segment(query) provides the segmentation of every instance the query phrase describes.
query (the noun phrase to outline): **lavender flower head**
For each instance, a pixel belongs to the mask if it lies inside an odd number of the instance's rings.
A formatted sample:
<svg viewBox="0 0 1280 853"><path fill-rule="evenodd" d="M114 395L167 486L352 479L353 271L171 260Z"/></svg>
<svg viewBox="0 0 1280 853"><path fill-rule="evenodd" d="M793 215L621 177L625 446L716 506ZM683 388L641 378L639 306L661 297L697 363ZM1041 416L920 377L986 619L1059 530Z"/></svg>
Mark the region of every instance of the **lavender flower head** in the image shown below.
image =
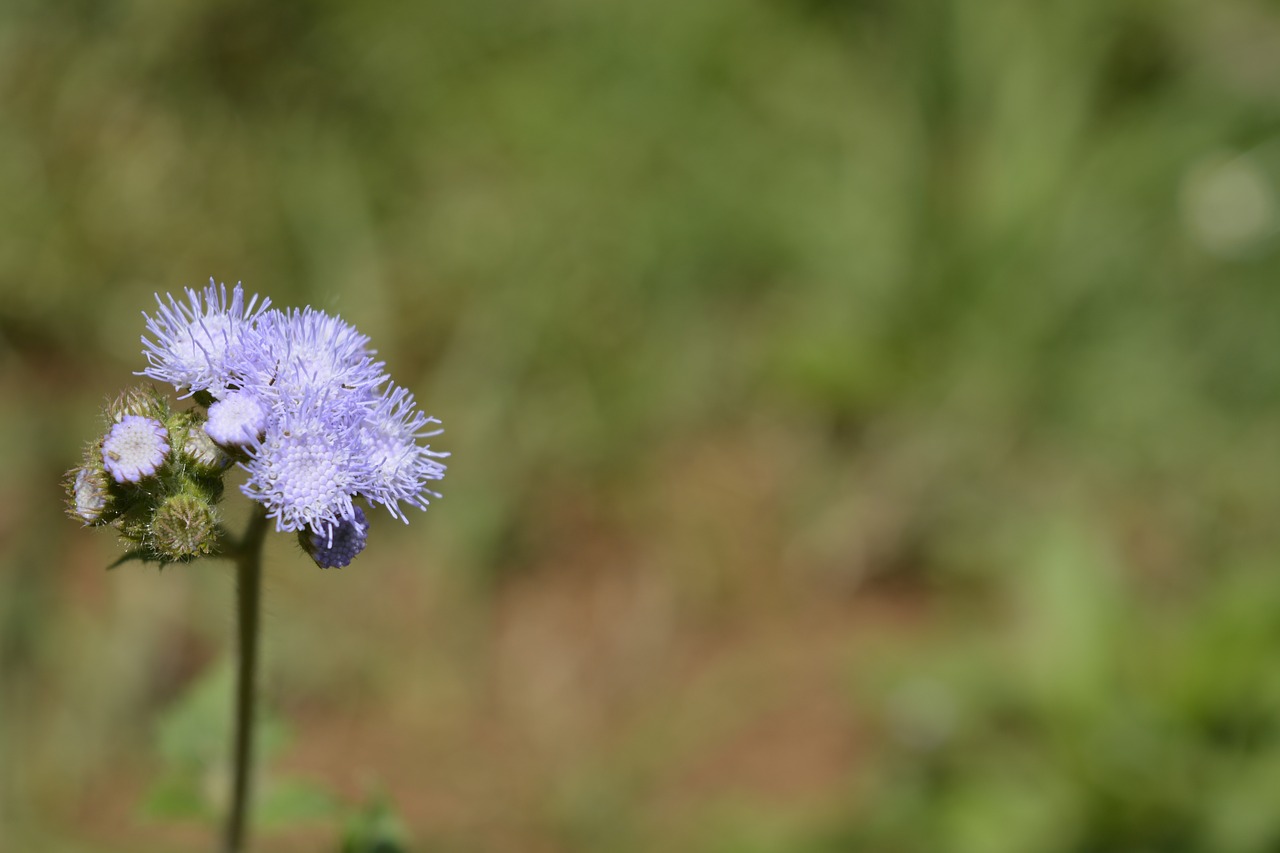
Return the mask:
<svg viewBox="0 0 1280 853"><path fill-rule="evenodd" d="M300 532L316 562L350 559L363 547L368 525L354 499L385 506L392 516L407 522L402 504L424 510L438 494L427 486L445 475L444 454L419 441L439 434L438 421L419 412L410 393L391 382L365 336L339 318L311 308L280 311L253 297L246 301L240 284L230 292L213 282L200 293L187 289L187 303L158 297L159 312L148 319L143 351L150 365L141 373L194 394L205 391L212 400L204 430L214 441L238 456L249 477L241 491L264 505L279 531Z"/></svg>
<svg viewBox="0 0 1280 853"><path fill-rule="evenodd" d="M105 469L117 483L137 483L145 477L155 474L164 461L170 450L167 431L164 425L155 419L136 415L126 415L110 429L102 445L102 458Z"/></svg>
<svg viewBox="0 0 1280 853"><path fill-rule="evenodd" d="M228 393L221 399L211 404L208 410L208 419L204 426L204 432L218 444L225 447L246 447L251 445L264 434L270 413L265 402L260 395L252 392L238 391Z"/></svg>
<svg viewBox="0 0 1280 853"><path fill-rule="evenodd" d="M269 306L270 300L265 298L259 305L255 295L246 306L242 288L237 284L229 299L225 285L217 286L212 282L201 294L190 288L185 289L186 303L181 303L170 294L167 303L157 295L159 310L154 318L147 316L147 330L155 340L143 336L144 353L150 364L144 374L159 381L170 383L180 390L187 387L188 394L217 387L226 388L232 383L245 353L246 339L256 320Z"/></svg>

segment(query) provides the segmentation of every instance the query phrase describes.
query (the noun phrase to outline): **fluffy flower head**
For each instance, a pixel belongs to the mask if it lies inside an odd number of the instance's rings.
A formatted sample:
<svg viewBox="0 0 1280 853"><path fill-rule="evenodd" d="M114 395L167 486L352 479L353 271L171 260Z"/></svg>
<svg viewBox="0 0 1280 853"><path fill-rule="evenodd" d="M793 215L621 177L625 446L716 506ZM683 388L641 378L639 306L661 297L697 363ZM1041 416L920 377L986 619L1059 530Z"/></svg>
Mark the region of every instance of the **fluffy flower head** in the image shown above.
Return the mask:
<svg viewBox="0 0 1280 853"><path fill-rule="evenodd" d="M418 444L418 439L438 435L442 430L429 428L439 421L424 414L415 407L413 396L406 389L390 386L374 403L365 415L363 427L359 434L362 455L369 464L368 477L363 489L364 496L372 503L385 505L393 516L408 521L399 507L400 501L421 509L427 508L428 496L438 498L439 494L426 488L426 482L443 479L446 467L437 460L447 455Z"/></svg>
<svg viewBox="0 0 1280 853"><path fill-rule="evenodd" d="M187 289L185 302L157 297L161 310L148 321L144 352L150 364L144 374L212 398L203 431L222 447L234 448L249 476L241 491L264 505L279 531L299 532L305 548L322 565L346 565L364 545L368 523L354 499L385 506L393 517L407 521L402 505L425 509L431 498L440 496L427 485L444 477L443 454L420 442L439 433L438 422L419 411L410 392L393 384L366 337L341 318L310 308L284 310L268 309L269 300L247 299L239 284L230 292L212 283L201 294Z"/></svg>
<svg viewBox="0 0 1280 853"><path fill-rule="evenodd" d="M247 339L251 337L255 319L271 304L268 298L259 303L256 294L246 304L242 287L237 285L229 296L225 285L217 285L212 280L201 293L189 288L185 290L186 301L182 302L170 295L166 302L157 295L158 309L154 318L145 314L147 331L152 337L143 336L144 352L150 365L141 373L192 393L203 390L222 389L233 386L248 366L245 360L255 350Z"/></svg>
<svg viewBox="0 0 1280 853"><path fill-rule="evenodd" d="M343 416L343 411L327 405L324 397L312 397L294 409L279 412L268 428L263 438L250 449L251 460L244 466L251 476L243 488L247 495L265 505L278 530L293 531L309 528L326 533L340 521L353 517L352 497L358 491L365 466L357 454L353 436L359 424Z"/></svg>
<svg viewBox="0 0 1280 853"><path fill-rule="evenodd" d="M259 337L261 370L270 371L269 384L279 395L299 397L309 392L321 392L338 390L365 391L385 381L384 364L374 360L375 351L368 347L369 338L339 318L308 307L301 310L267 311L255 326Z"/></svg>
<svg viewBox="0 0 1280 853"><path fill-rule="evenodd" d="M208 408L208 419L204 426L205 433L218 444L227 447L248 446L259 440L265 431L269 420L270 411L266 403L252 392L240 391L226 394L222 399L215 402Z"/></svg>

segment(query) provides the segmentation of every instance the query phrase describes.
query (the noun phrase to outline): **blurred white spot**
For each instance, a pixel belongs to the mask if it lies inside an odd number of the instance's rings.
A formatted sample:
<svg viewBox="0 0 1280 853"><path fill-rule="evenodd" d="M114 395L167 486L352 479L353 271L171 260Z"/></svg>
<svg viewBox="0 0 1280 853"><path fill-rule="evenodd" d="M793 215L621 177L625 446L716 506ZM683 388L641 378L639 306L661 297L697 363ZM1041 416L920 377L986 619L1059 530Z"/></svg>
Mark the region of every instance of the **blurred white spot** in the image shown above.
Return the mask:
<svg viewBox="0 0 1280 853"><path fill-rule="evenodd" d="M1184 176L1180 196L1182 213L1187 230L1204 249L1217 255L1237 256L1275 231L1277 215L1275 194L1265 173L1256 160L1248 154L1233 155L1218 153L1199 160Z"/></svg>

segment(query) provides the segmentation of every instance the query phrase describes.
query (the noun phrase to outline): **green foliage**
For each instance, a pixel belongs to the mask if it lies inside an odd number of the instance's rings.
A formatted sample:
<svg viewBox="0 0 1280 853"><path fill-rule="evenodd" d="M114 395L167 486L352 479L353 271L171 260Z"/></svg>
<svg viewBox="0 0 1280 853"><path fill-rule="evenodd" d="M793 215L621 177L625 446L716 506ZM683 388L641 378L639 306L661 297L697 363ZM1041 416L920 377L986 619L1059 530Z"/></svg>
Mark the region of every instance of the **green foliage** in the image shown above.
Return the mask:
<svg viewBox="0 0 1280 853"><path fill-rule="evenodd" d="M162 765L158 778L148 791L142 807L149 816L169 820L198 820L216 827L225 816L223 806L230 754L231 722L228 711L234 674L228 663L211 666L165 713L159 723L158 750ZM256 733L259 764L265 772L260 773L253 811L255 824L267 833L309 824L328 823L341 828L343 853L393 853L404 850L407 836L387 797L376 797L360 808L347 807L323 786L309 780L290 778L271 771L270 763L289 743L288 727L279 717L261 710Z"/></svg>
<svg viewBox="0 0 1280 853"><path fill-rule="evenodd" d="M341 812L339 803L329 791L317 783L304 780L273 779L255 805L255 819L265 828L277 828L321 820L331 820Z"/></svg>
<svg viewBox="0 0 1280 853"><path fill-rule="evenodd" d="M1273 665L1280 643L1274 615L1280 607L1280 593L1266 566L1241 566L1205 583L1193 599L1136 610L1116 568L1079 527L1056 524L1039 532L1036 555L1024 566L1015 618L967 632L968 640L947 650L930 644L926 658L903 662L909 681L893 674L874 688L891 696L880 720L887 748L840 835L855 849L914 851L1085 853L1098 850L1221 851L1264 853L1280 845L1280 805L1276 785L1280 754L1280 686Z"/></svg>
<svg viewBox="0 0 1280 853"><path fill-rule="evenodd" d="M165 712L158 723L157 751L162 764L158 779L146 797L143 808L150 814L160 818L197 819L215 822L221 819L231 749L232 721L230 713L234 674L228 661L208 668ZM263 766L287 744L287 732L282 720L261 710L256 727L257 752ZM305 790L290 791L286 788L280 811L285 815L306 805Z"/></svg>
<svg viewBox="0 0 1280 853"><path fill-rule="evenodd" d="M1 817L100 839L71 780L113 773L122 729L142 718L175 661L161 588L83 588L76 566L106 562L42 501L117 375L139 368L137 313L156 292L217 277L353 319L447 430L439 446L456 452L444 500L421 525L379 527L378 578L322 604L313 582L279 574L277 600L296 629L283 689L305 691L321 721L376 720L412 769L397 796L439 796L430 774L475 769L458 807L462 849L520 849L467 835L502 818L569 850L599 851L620 826L654 849L898 852L1265 851L1279 845L1276 520L1280 515L1279 109L1274 86L1280 11L1268 0L1172 3L1143 0L837 0L274 3L120 1L7 4L0 14L0 377L14 404L0 407L6 561L0 576ZM710 635L725 658L760 634L813 641L810 615L835 601L876 605L881 581L905 613L909 639L849 622L850 728L872 730L871 747L805 811L688 793L685 824L663 811L662 772L640 773L615 754L620 740L640 754L688 680L720 672L704 649ZM166 719L156 813L209 816L221 795L229 684ZM260 789L263 814L320 814L324 796L268 780ZM198 649L225 642L226 618L197 603L178 620ZM693 762L716 736L674 714L670 767ZM587 567L609 577L644 571L636 596L577 591ZM752 652L753 692L786 694ZM559 617L518 633L526 601ZM704 716L734 715L741 698L729 690ZM367 712L393 694L404 701L392 720ZM881 643L891 650L870 664L858 652Z"/></svg>
<svg viewBox="0 0 1280 853"><path fill-rule="evenodd" d="M408 850L406 830L389 801L382 797L375 797L359 810L355 811L347 821L340 853L404 853Z"/></svg>

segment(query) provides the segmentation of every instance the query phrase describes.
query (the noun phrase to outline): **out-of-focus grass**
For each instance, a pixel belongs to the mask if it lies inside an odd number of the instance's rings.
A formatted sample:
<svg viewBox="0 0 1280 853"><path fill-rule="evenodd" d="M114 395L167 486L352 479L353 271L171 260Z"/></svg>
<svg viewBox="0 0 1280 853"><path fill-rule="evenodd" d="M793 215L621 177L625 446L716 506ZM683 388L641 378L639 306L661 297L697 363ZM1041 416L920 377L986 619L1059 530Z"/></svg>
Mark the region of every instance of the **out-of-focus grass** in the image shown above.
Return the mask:
<svg viewBox="0 0 1280 853"><path fill-rule="evenodd" d="M147 822L137 805L158 771L158 721L229 643L230 580L221 565L101 572L116 554L106 536L61 518L55 482L97 428L96 407L142 365L137 339L152 293L215 278L340 313L373 337L394 376L446 422L447 498L407 529L380 518L370 550L352 570L317 574L285 541L272 546L267 632L271 700L296 729L283 769L322 780L353 802L384 788L421 842L475 850L1267 850L1280 838L1267 792L1280 699L1271 686L1274 519L1280 506L1276 256L1280 16L1257 0L1206 3L806 0L735 3L137 3L10 3L0 15L0 414L0 841L38 850L190 849L204 831ZM271 849L316 849L316 837L279 832Z"/></svg>

